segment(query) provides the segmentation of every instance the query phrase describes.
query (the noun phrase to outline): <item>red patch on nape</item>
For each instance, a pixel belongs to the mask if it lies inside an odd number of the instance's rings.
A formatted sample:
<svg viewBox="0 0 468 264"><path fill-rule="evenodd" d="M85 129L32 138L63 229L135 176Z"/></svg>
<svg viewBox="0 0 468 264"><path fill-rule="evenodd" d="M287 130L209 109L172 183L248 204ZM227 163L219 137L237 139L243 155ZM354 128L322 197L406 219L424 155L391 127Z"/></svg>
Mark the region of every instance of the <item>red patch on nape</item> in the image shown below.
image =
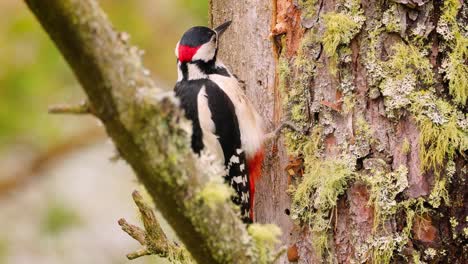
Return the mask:
<svg viewBox="0 0 468 264"><path fill-rule="evenodd" d="M257 151L254 157L248 160L249 183L250 195L250 217L253 221L253 208L254 204L255 186L257 180L260 179L261 175L262 165L264 157L264 152L262 147L261 149Z"/></svg>
<svg viewBox="0 0 468 264"><path fill-rule="evenodd" d="M178 58L180 62L187 62L191 61L193 57L197 51L200 47L201 46L196 47L192 47L183 45L179 45L178 50Z"/></svg>

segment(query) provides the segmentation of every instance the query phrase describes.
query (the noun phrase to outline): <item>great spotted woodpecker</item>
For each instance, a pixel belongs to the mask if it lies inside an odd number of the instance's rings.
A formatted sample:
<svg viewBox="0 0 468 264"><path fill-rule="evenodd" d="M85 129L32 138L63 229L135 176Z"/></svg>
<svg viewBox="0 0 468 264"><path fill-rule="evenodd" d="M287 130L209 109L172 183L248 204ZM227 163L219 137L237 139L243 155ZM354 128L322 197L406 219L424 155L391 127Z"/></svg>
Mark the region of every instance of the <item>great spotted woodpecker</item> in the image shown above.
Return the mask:
<svg viewBox="0 0 468 264"><path fill-rule="evenodd" d="M180 100L181 106L185 112L185 116L192 121L193 130L191 144L193 151L199 155L204 148L215 155L224 165L226 169L225 181L235 190L236 194L232 199L234 203L240 205L242 220L247 223L253 222L253 209L255 190L255 184L261 174L261 168L264 155L263 148L264 132L262 119L246 96L241 88L237 79L217 58L219 38L232 22L228 21L213 30L209 28L199 26L191 28L183 34L175 49L178 67L178 78L175 88L176 95Z"/></svg>

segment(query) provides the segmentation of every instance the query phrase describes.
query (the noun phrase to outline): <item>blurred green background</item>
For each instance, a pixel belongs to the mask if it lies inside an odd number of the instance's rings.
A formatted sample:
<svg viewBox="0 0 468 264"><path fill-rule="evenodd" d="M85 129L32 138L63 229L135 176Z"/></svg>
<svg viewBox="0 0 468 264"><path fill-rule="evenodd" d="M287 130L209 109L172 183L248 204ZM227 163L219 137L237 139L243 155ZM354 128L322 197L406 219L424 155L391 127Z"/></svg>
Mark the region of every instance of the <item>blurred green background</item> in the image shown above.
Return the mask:
<svg viewBox="0 0 468 264"><path fill-rule="evenodd" d="M130 222L138 223L138 215L130 198L132 189L140 188L132 172L124 162L111 163L109 159L114 153L114 148L94 117L53 115L47 113L48 106L63 103L77 103L86 98L68 66L51 41L22 1L10 0L0 0L0 260L0 264L47 263L130 263L124 255L138 248L137 243L120 231L116 222L118 218L125 216ZM156 81L164 88L172 89L177 75L174 51L175 45L185 30L194 25L208 25L208 0L99 0L117 30L128 32L131 36L130 43L145 50L144 61ZM131 263L154 263L155 258L149 257Z"/></svg>
<svg viewBox="0 0 468 264"><path fill-rule="evenodd" d="M70 124L64 126L64 122L69 119L47 116L47 105L64 102L76 102L83 98L81 90L70 70L52 43L22 1L4 0L0 2L0 78L0 147L14 143L25 143L42 147L62 137L64 133L75 128L67 129ZM145 50L144 60L147 67L151 69L154 77L167 87L171 87L176 79L176 73L174 51L175 45L183 31L196 24L206 25L208 20L208 0L101 0L101 4L118 30L130 33L132 43Z"/></svg>

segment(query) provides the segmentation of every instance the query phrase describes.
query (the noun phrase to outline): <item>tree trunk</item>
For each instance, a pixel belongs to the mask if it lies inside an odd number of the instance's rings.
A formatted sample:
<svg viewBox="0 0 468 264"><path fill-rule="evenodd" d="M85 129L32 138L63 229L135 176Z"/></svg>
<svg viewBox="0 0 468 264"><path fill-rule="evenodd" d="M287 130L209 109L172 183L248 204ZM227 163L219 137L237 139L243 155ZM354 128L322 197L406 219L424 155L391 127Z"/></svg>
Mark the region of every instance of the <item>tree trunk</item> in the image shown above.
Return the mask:
<svg viewBox="0 0 468 264"><path fill-rule="evenodd" d="M363 1L286 0L260 1L211 0L211 24L217 25L227 20L233 20L233 24L221 41L220 57L245 84L247 93L264 117L270 130L284 120L290 120L308 132L288 132L276 142L268 145L263 177L259 183L255 207L256 222L275 223L283 229L282 243L289 246L288 255L280 259L281 264L298 258L299 263L466 263L468 256L467 242L468 237L466 159L468 144L467 121L468 74L467 3L460 0L434 1L423 0Z"/></svg>

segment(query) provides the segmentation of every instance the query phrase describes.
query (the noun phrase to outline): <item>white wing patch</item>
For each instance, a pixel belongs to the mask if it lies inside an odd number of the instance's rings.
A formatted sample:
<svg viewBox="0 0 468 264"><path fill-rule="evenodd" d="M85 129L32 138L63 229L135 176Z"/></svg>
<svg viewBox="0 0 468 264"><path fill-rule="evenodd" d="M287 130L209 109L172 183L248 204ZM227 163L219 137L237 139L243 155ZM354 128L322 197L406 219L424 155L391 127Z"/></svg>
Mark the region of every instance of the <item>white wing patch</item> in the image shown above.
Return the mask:
<svg viewBox="0 0 468 264"><path fill-rule="evenodd" d="M240 170L242 173L245 169L245 164L241 164L240 166Z"/></svg>
<svg viewBox="0 0 468 264"><path fill-rule="evenodd" d="M249 201L249 193L247 192L243 192L241 196L241 202L244 203L248 203Z"/></svg>
<svg viewBox="0 0 468 264"><path fill-rule="evenodd" d="M199 121L200 125L203 135L203 143L206 150L215 155L221 162L221 164L224 164L224 156L221 144L219 142L218 138L215 134L215 125L212 119L211 113L209 109L207 96L206 91L206 87L202 87L198 95L197 101L198 105Z"/></svg>
<svg viewBox="0 0 468 264"><path fill-rule="evenodd" d="M243 186L247 186L247 175L243 175L241 176L236 176L232 177L231 181L231 185L233 185L233 183L236 183L237 185L242 184Z"/></svg>
<svg viewBox="0 0 468 264"><path fill-rule="evenodd" d="M237 184L243 184L244 186L246 185L246 181L243 176L236 176L232 177L232 182L235 182Z"/></svg>
<svg viewBox="0 0 468 264"><path fill-rule="evenodd" d="M234 105L239 125L241 136L242 149L246 152L247 159L254 157L256 153L262 146L264 135L263 120L257 112L250 101L246 96L235 77L228 77L217 74L209 74L209 79L216 83L229 97ZM216 63L220 66L226 67L221 63Z"/></svg>
<svg viewBox="0 0 468 264"><path fill-rule="evenodd" d="M240 161L239 156L235 155L234 155L230 158L229 162L230 164L235 163L240 163Z"/></svg>

